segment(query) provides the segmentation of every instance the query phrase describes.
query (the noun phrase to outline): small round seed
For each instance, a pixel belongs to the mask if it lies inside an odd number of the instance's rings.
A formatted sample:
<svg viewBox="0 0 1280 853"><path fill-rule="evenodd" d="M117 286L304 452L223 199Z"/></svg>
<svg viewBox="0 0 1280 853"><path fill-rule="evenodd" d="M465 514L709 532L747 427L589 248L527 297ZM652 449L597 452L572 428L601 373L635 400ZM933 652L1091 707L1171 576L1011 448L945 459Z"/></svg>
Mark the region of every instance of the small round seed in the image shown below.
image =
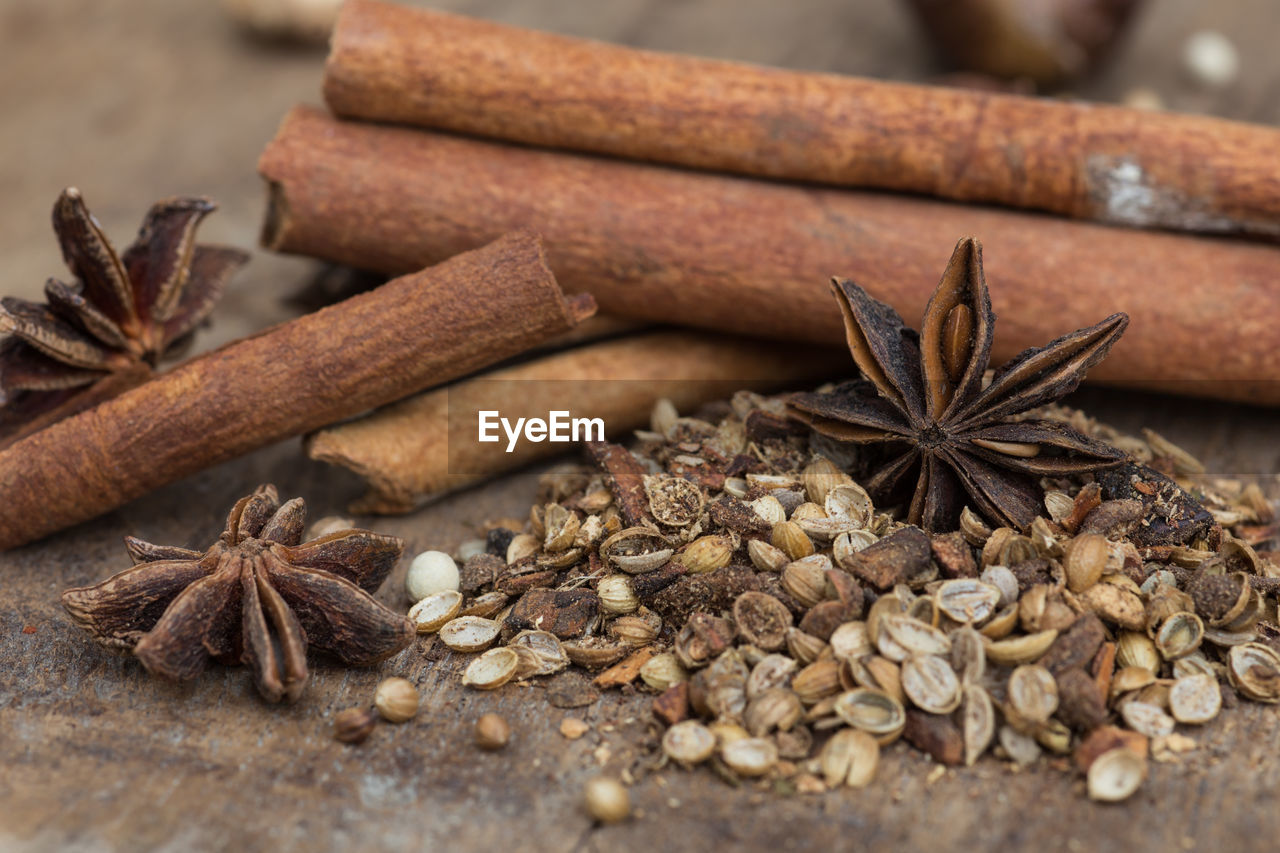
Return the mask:
<svg viewBox="0 0 1280 853"><path fill-rule="evenodd" d="M419 695L413 684L405 678L393 677L382 681L376 689L374 703L381 716L389 722L396 723L405 722L416 715L419 705Z"/></svg>
<svg viewBox="0 0 1280 853"><path fill-rule="evenodd" d="M411 601L416 603L433 593L449 590L457 591L460 583L460 575L457 565L450 555L440 551L426 551L417 555L413 560L407 573L405 582L406 590Z"/></svg>
<svg viewBox="0 0 1280 853"><path fill-rule="evenodd" d="M1202 724L1210 721L1218 715L1222 705L1221 691L1216 678L1210 675L1192 675L1177 679L1170 690L1169 696L1170 710L1173 718L1179 722L1189 724Z"/></svg>
<svg viewBox="0 0 1280 853"><path fill-rule="evenodd" d="M488 713L481 716L477 721L474 728L475 743L479 748L487 750L499 750L506 746L510 739L511 731L507 721L499 715L492 713Z"/></svg>
<svg viewBox="0 0 1280 853"><path fill-rule="evenodd" d="M608 824L621 822L630 816L631 808L629 793L625 787L615 779L603 776L598 776L588 780L584 790L584 797L587 810L591 817L599 823Z"/></svg>
<svg viewBox="0 0 1280 853"><path fill-rule="evenodd" d="M360 707L352 707L339 712L334 719L334 738L339 741L345 743L357 744L363 742L372 732L376 724L376 717L369 709Z"/></svg>
<svg viewBox="0 0 1280 853"><path fill-rule="evenodd" d="M721 749L721 757L726 765L741 776L754 777L767 773L778 761L778 748L772 740L761 737L749 737L729 742Z"/></svg>
<svg viewBox="0 0 1280 853"><path fill-rule="evenodd" d="M1145 778L1147 770L1145 759L1125 747L1118 747L1102 754L1090 765L1087 775L1087 789L1091 799L1106 802L1119 802L1131 796L1140 786Z"/></svg>
<svg viewBox="0 0 1280 853"><path fill-rule="evenodd" d="M671 726L664 735L662 741L663 750L670 759L684 765L693 765L709 759L716 749L716 735L700 722L693 720L686 720Z"/></svg>

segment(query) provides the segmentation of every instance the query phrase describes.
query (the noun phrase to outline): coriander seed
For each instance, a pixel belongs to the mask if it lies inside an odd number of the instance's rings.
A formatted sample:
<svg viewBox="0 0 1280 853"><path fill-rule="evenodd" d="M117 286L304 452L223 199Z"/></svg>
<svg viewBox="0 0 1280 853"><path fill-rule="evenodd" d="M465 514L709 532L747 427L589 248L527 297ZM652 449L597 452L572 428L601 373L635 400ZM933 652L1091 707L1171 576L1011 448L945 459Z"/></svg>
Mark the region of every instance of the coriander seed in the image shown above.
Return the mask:
<svg viewBox="0 0 1280 853"><path fill-rule="evenodd" d="M492 713L488 713L481 716L477 721L474 728L475 743L481 749L495 751L504 748L510 740L511 731L508 723L502 716Z"/></svg>
<svg viewBox="0 0 1280 853"><path fill-rule="evenodd" d="M630 817L631 807L629 793L625 787L615 779L603 776L597 776L587 781L584 792L587 809L592 818L602 824L618 823Z"/></svg>
<svg viewBox="0 0 1280 853"><path fill-rule="evenodd" d="M372 732L378 719L369 709L360 707L352 707L339 712L334 718L334 738L340 742L352 744L362 743Z"/></svg>
<svg viewBox="0 0 1280 853"><path fill-rule="evenodd" d="M374 703L381 716L389 722L396 723L405 722L416 715L419 705L419 695L413 684L406 679L398 677L387 678L377 686Z"/></svg>

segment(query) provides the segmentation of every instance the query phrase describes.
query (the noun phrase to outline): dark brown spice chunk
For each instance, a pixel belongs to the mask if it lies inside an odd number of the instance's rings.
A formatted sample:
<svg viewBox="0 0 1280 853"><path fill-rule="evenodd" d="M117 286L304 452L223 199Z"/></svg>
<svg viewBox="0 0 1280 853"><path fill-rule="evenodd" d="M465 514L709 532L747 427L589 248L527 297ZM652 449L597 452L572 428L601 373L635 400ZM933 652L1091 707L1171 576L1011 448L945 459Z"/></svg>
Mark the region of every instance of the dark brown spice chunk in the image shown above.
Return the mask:
<svg viewBox="0 0 1280 853"><path fill-rule="evenodd" d="M592 458L604 471L616 504L627 526L636 526L652 519L648 509L649 500L644 485L644 470L629 450L619 445L598 441L585 443Z"/></svg>
<svg viewBox="0 0 1280 853"><path fill-rule="evenodd" d="M861 551L855 553L846 567L857 577L878 589L884 590L909 579L929 569L931 563L932 547L928 536L919 528L907 527L876 542Z"/></svg>
<svg viewBox="0 0 1280 853"><path fill-rule="evenodd" d="M972 549L965 540L962 533L958 531L950 533L932 536L931 545L933 558L943 575L949 578L978 577L979 573L977 565Z"/></svg>
<svg viewBox="0 0 1280 853"><path fill-rule="evenodd" d="M411 621L379 604L371 597L400 558L404 541L362 530L343 530L301 544L306 508L299 497L280 505L275 487L266 484L234 505L221 538L203 553L131 540L129 552L138 564L94 586L67 590L61 600L72 619L105 646L132 652L151 673L178 680L194 678L211 661L252 666L259 692L271 702L298 700L308 679L306 652L309 645L330 653L349 665L371 665L406 647L416 635Z"/></svg>
<svg viewBox="0 0 1280 853"><path fill-rule="evenodd" d="M547 631L562 639L582 635L597 615L599 608L599 600L594 591L587 589L559 590L536 588L526 592L513 607L504 624L504 628L512 631L527 630Z"/></svg>
<svg viewBox="0 0 1280 853"><path fill-rule="evenodd" d="M1099 473L1098 478L1107 499L1132 499L1141 501L1144 511L1141 523L1134 528L1129 536L1137 547L1185 544L1199 537L1208 538L1210 546L1216 549L1221 538L1221 529L1208 511L1173 480L1146 466L1131 463Z"/></svg>
<svg viewBox="0 0 1280 853"><path fill-rule="evenodd" d="M1038 662L1056 675L1063 670L1087 666L1092 662L1099 648L1106 639L1106 630L1101 621L1093 612L1080 615L1071 626L1059 635L1046 653Z"/></svg>
<svg viewBox="0 0 1280 853"><path fill-rule="evenodd" d="M654 716L669 727L686 719L689 714L689 682L680 682L670 687L658 696L654 698L652 708Z"/></svg>
<svg viewBox="0 0 1280 853"><path fill-rule="evenodd" d="M1055 673L1059 697L1058 718L1071 729L1082 732L1091 730L1105 722L1107 715L1106 705L1095 681L1080 667L1076 666Z"/></svg>
<svg viewBox="0 0 1280 853"><path fill-rule="evenodd" d="M954 766L962 764L964 759L964 749L963 736L959 728L949 716L931 714L915 709L906 710L906 721L903 733L903 738L917 748L927 753L940 763L945 765Z"/></svg>

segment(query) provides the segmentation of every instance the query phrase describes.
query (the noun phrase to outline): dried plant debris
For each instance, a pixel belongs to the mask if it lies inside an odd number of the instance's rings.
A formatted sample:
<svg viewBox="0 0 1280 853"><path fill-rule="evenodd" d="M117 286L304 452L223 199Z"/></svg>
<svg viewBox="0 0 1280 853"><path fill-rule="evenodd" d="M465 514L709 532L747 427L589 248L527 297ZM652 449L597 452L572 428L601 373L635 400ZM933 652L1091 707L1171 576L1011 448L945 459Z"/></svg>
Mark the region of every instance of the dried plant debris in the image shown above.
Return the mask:
<svg viewBox="0 0 1280 853"><path fill-rule="evenodd" d="M399 559L405 543L397 538L354 529L341 530L302 543L306 508L299 497L280 505L275 486L264 485L234 505L220 539L204 552L151 544L131 537L125 543L135 566L95 585L66 591L61 600L72 620L108 648L132 653L154 674L177 680L194 679L210 661L251 666L260 694L270 702L294 702L301 696L308 677L306 654L309 645L352 665L371 665L408 646L415 634L414 623L377 602L372 596ZM383 716L404 714L408 697L387 693L387 705L378 700ZM403 684L391 688L405 694Z"/></svg>
<svg viewBox="0 0 1280 853"><path fill-rule="evenodd" d="M0 447L46 424L89 407L144 381L158 362L179 353L216 304L228 279L249 257L238 249L195 244L195 232L202 219L216 208L209 199L173 198L157 202L149 211L134 243L118 255L74 187L63 190L53 210L53 225L67 265L74 277L70 283L49 279L43 304L12 297L0 298L0 334L7 335L0 344Z"/></svg>
<svg viewBox="0 0 1280 853"><path fill-rule="evenodd" d="M905 506L878 507L861 484L864 459L818 436L783 427L786 401L743 392L705 418L680 417L664 402L631 451L617 445L595 447L589 465L564 466L544 475L539 500L525 521L508 520L467 547L460 598L437 593L415 606L418 631L438 631L450 649L478 653L463 679L478 690L570 666L591 671L600 690L628 685L653 694L653 717L661 729L650 746L681 767L704 765L724 779L783 781L805 791L873 783L880 749L900 739L945 764L973 764L994 756L1024 767L1047 755L1073 755L1090 795L1105 801L1126 798L1146 779L1148 754L1171 755L1169 737L1192 747L1195 727L1210 723L1233 697L1280 703L1280 635L1276 605L1280 535L1274 507L1255 485L1204 480L1193 457L1156 435L1127 437L1062 406L1042 406L1033 417L1068 428L1125 459L1113 476L1053 475L1034 481L1039 512L1022 527L992 526L969 507L961 511L956 530L929 532L901 521Z"/></svg>

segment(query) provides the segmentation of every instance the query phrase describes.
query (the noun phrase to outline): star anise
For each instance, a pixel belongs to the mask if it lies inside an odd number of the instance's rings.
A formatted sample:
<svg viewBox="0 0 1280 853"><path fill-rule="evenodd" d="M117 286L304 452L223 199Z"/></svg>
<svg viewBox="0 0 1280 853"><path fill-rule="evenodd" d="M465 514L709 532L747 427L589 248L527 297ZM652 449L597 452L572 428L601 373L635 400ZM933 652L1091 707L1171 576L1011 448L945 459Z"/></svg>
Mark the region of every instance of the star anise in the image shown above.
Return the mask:
<svg viewBox="0 0 1280 853"><path fill-rule="evenodd" d="M871 494L888 505L909 500L906 520L930 530L954 529L968 494L979 513L995 523L1024 529L1040 511L1043 497L1037 478L1083 474L1122 463L1124 454L1059 422L1018 416L1075 390L1088 368L1102 360L1127 327L1128 317L1118 312L1096 325L1059 338L1044 347L1025 350L995 372L984 385L995 324L982 268L981 247L975 238L960 240L925 312L921 334L905 328L900 315L849 280L833 280L833 288L842 311L850 350L867 382L847 383L830 392L797 394L790 401L790 412L821 434L842 442L884 443L887 460L865 484Z"/></svg>
<svg viewBox="0 0 1280 853"><path fill-rule="evenodd" d="M125 544L136 565L94 586L67 590L61 600L72 619L106 647L133 653L151 673L178 680L195 678L212 659L227 664L243 663L253 668L259 692L271 702L298 700L308 677L306 650L310 645L352 665L371 665L406 647L415 634L411 621L378 603L371 596L397 562L405 544L398 538L355 529L342 530L301 544L306 506L299 497L280 505L275 487L266 484L233 506L220 539L205 552L151 544L129 536Z"/></svg>
<svg viewBox="0 0 1280 853"><path fill-rule="evenodd" d="M148 212L135 242L119 256L73 187L63 191L53 209L53 225L66 263L76 279L70 284L51 278L45 286L46 304L10 297L0 298L0 332L10 335L0 343L0 448L52 422L92 406L146 380L159 360L178 354L219 299L226 281L247 259L246 253L230 248L194 244L197 224L216 207L208 198L174 198L158 202Z"/></svg>

